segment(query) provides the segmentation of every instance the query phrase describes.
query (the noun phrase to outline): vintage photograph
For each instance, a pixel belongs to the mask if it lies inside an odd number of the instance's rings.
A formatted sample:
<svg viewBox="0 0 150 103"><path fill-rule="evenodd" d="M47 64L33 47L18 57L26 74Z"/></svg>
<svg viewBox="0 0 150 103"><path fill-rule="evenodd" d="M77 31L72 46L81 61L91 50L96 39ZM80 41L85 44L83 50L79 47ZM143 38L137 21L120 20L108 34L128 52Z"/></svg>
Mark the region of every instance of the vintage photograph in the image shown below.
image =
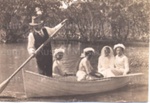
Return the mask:
<svg viewBox="0 0 150 103"><path fill-rule="evenodd" d="M149 44L150 2L149 0L0 0L0 77L0 102L148 102L149 56Z"/></svg>

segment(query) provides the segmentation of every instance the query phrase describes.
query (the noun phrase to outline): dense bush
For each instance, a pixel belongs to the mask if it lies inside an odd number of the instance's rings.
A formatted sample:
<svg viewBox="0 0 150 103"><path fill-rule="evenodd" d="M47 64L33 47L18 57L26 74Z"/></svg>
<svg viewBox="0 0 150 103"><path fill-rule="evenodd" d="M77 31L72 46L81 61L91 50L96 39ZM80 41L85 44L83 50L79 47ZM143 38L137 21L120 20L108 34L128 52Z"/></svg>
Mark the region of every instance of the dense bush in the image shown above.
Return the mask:
<svg viewBox="0 0 150 103"><path fill-rule="evenodd" d="M105 40L114 40L118 41L137 40L143 41L148 40L149 32L149 4L150 4L148 0L64 0L58 1L60 0L0 0L1 5L0 8L0 24L1 22L0 31L0 37L1 41L6 42L10 41L15 42L22 38L27 37L29 30L28 24L31 20L31 16L35 15L35 7L40 7L43 12L42 18L45 22L45 25L52 27L54 26L64 19L68 18L67 24L62 31L55 38L71 40L73 39L78 40L96 41ZM72 1L74 1L74 3L66 9L60 9L61 1L63 1L68 4Z"/></svg>

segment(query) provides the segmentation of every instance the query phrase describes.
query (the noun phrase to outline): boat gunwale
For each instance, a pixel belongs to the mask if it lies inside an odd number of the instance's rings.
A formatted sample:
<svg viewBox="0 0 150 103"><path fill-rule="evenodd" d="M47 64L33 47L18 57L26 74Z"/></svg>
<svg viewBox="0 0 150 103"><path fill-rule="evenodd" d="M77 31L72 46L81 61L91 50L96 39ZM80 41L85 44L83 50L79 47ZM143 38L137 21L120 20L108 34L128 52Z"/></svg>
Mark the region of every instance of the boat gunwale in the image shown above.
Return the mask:
<svg viewBox="0 0 150 103"><path fill-rule="evenodd" d="M65 78L63 79L58 79L59 77L57 78L50 77L39 74L38 73L27 70L24 70L24 72L25 72L39 76L50 80L55 80L60 82L73 83L89 83L93 82L91 83L100 82L109 81L110 80L123 77L123 78L133 76L139 75L143 75L143 73L134 73L126 75L121 75L113 77L101 78L102 79L88 80L79 81L75 80L77 81L72 81L68 79L69 80L64 80L70 77L62 77L60 78Z"/></svg>
<svg viewBox="0 0 150 103"><path fill-rule="evenodd" d="M35 72L33 72L28 70L25 70L25 72L39 76L50 80L56 80L60 82L66 82L66 83L91 83L91 82L94 83L94 82L102 82L102 81L108 81L111 80L111 78L102 78L102 79L95 79L95 80L83 80L83 81L77 81L77 80L76 81L72 81L68 79L68 80L64 80L66 78L67 79L67 77L61 77L61 78L64 78L64 79L58 79L60 77L56 78L55 77L53 78L53 77L44 76L44 75L39 74ZM74 77L76 77L74 76ZM69 77L68 78L69 78Z"/></svg>

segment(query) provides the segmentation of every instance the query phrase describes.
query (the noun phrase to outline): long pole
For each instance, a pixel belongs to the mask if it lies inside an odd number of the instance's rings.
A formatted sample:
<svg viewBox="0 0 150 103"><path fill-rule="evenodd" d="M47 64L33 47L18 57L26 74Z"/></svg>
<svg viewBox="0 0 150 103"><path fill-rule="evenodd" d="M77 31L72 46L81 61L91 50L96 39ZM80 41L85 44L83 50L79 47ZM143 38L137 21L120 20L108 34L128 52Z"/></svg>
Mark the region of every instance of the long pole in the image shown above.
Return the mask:
<svg viewBox="0 0 150 103"><path fill-rule="evenodd" d="M64 26L64 22L68 19L65 19L64 21L61 22L61 24L62 24L61 27L54 32L52 33L51 37L48 38L35 52L35 54L33 54L27 58L25 62L21 64L21 66L15 70L13 74L8 77L7 79L0 84L0 94L6 87L9 82L34 56L37 55L38 53L44 46L47 45L51 39L52 36L54 36ZM62 23L63 23L63 24Z"/></svg>

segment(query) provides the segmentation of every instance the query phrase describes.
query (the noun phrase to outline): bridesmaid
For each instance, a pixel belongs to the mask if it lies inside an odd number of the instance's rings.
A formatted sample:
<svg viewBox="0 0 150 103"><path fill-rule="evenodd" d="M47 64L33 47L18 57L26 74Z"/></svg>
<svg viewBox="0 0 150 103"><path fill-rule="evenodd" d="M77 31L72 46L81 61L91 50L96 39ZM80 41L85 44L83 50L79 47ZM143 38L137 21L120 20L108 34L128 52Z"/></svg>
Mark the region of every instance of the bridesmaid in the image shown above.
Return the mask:
<svg viewBox="0 0 150 103"><path fill-rule="evenodd" d="M129 71L129 64L127 56L126 57L124 53L125 49L125 46L122 44L116 44L115 46L114 44L114 49L116 54L115 59L115 69L112 70L112 72L116 75L126 75Z"/></svg>

